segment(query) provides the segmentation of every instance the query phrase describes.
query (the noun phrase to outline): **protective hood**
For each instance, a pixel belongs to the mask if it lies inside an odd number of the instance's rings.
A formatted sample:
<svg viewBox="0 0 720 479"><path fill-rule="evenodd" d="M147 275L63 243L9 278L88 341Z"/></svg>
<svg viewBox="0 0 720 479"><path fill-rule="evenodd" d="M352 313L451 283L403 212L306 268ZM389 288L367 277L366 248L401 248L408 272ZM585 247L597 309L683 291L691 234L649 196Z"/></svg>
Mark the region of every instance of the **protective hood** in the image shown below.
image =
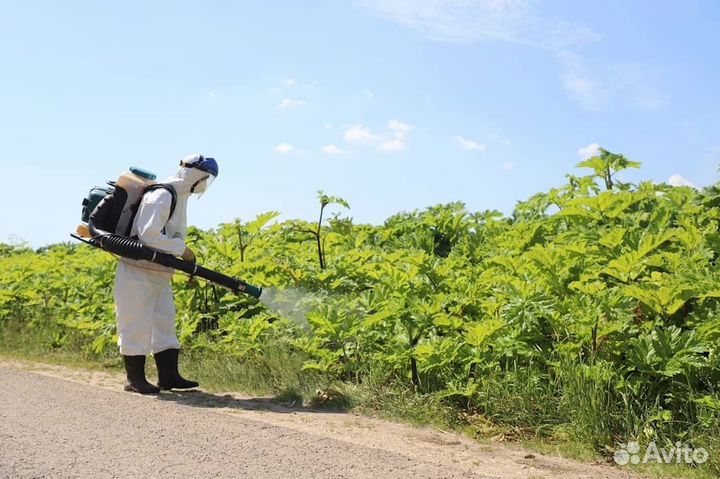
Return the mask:
<svg viewBox="0 0 720 479"><path fill-rule="evenodd" d="M191 193L192 187L200 180L208 175L208 173L194 168L190 168L180 167L175 175L161 182L163 183L172 185L175 189L179 196L185 196L185 200Z"/></svg>
<svg viewBox="0 0 720 479"><path fill-rule="evenodd" d="M171 185L175 188L177 195L177 201L175 211L165 226L166 235L171 238L179 238L184 240L186 236L187 226L187 206L188 200L191 194L191 190L194 184L208 174L204 172L193 168L180 167L175 175L161 182Z"/></svg>
<svg viewBox="0 0 720 479"><path fill-rule="evenodd" d="M170 212L172 196L165 190L155 190L144 195L141 205L135 218L131 232L131 236L137 236L144 245L162 252L178 256L182 254L186 246L184 241L187 233L187 205L193 186L209 174L196 168L187 168L181 166L175 175L166 179L160 183L171 185L176 190L177 200L173 214L169 219L165 216L158 214L159 211ZM144 261L140 261L145 269L150 269L164 272L171 275L172 269ZM137 263L132 260L123 258L122 261L132 264Z"/></svg>

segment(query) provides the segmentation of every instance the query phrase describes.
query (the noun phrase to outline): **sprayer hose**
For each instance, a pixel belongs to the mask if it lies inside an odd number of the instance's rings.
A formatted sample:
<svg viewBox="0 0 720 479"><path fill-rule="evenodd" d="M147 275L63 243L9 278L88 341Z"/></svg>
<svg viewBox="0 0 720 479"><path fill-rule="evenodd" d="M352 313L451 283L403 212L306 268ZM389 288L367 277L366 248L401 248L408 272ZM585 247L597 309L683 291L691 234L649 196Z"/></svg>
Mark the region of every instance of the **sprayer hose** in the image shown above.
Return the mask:
<svg viewBox="0 0 720 479"><path fill-rule="evenodd" d="M157 254L148 248L142 245L138 240L120 235L106 233L108 234L101 234L92 238L91 241L95 243L103 249L109 252L129 259L144 260L152 261L153 256Z"/></svg>
<svg viewBox="0 0 720 479"><path fill-rule="evenodd" d="M109 252L125 258L137 260L145 260L185 272L191 276L197 276L227 288L235 292L242 292L250 295L259 298L262 292L261 288L249 284L242 280L225 275L203 267L195 263L182 260L171 255L153 250L145 246L138 240L124 236L99 230L90 221L88 225L91 236L90 243Z"/></svg>

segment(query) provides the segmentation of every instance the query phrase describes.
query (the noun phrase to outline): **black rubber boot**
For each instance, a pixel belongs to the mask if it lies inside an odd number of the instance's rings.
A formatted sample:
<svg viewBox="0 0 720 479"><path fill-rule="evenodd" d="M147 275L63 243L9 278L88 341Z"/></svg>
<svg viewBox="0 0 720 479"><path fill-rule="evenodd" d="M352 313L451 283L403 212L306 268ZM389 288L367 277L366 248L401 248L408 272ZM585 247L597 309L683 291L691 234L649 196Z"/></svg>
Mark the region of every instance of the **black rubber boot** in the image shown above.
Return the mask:
<svg viewBox="0 0 720 479"><path fill-rule="evenodd" d="M160 392L160 389L147 381L145 377L145 366L146 356L142 355L130 356L123 355L123 360L127 375L127 382L124 388L125 391L136 392L142 394L156 394Z"/></svg>
<svg viewBox="0 0 720 479"><path fill-rule="evenodd" d="M181 377L178 371L178 367L179 349L169 349L158 353L154 353L154 356L158 372L158 385L161 390L180 389L189 389L198 387L200 383L187 380Z"/></svg>

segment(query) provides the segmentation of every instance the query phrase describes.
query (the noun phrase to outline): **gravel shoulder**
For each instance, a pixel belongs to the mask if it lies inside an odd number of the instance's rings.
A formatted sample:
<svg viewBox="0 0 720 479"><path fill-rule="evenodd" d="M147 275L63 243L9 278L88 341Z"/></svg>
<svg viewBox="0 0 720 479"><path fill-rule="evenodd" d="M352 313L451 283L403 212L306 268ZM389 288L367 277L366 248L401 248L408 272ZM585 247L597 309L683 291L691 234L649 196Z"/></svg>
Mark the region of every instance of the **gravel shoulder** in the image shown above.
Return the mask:
<svg viewBox="0 0 720 479"><path fill-rule="evenodd" d="M607 464L587 464L496 445L484 445L464 437L429 428L420 428L387 422L350 413L319 412L282 406L266 398L253 398L234 393L165 392L155 397L122 392L122 375L13 360L0 359L0 478L130 478L134 477L303 478L406 478L555 478L610 479L635 477Z"/></svg>

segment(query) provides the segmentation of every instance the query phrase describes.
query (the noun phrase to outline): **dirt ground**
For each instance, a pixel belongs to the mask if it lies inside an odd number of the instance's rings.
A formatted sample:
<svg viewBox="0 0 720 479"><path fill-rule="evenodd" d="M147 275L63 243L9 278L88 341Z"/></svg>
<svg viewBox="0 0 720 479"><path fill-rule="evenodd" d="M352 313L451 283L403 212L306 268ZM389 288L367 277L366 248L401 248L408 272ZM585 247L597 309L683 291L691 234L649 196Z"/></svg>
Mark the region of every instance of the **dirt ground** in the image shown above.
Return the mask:
<svg viewBox="0 0 720 479"><path fill-rule="evenodd" d="M484 445L467 438L431 428L420 428L392 423L349 413L320 412L282 406L266 398L252 398L233 393L210 394L201 390L178 393L164 392L158 396L143 396L122 391L123 377L119 374L0 359L0 478L142 478L206 477L229 478L381 478L598 478L629 478L633 476L607 464L589 464L496 445Z"/></svg>

